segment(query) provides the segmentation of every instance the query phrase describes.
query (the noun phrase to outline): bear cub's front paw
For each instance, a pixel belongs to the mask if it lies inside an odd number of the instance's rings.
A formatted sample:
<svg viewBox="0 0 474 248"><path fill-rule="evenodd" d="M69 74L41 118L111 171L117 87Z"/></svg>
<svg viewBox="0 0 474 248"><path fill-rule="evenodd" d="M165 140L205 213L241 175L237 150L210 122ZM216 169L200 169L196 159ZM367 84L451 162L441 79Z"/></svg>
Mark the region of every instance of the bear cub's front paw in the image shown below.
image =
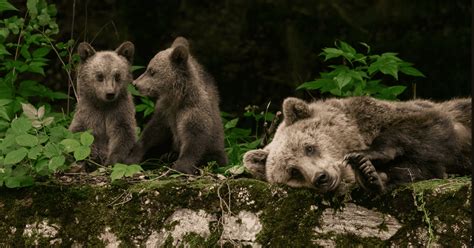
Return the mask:
<svg viewBox="0 0 474 248"><path fill-rule="evenodd" d="M359 182L364 187L381 192L385 191L384 190L384 184L383 182L369 158L365 154L357 152L347 154L344 158L344 163L351 166L355 172Z"/></svg>

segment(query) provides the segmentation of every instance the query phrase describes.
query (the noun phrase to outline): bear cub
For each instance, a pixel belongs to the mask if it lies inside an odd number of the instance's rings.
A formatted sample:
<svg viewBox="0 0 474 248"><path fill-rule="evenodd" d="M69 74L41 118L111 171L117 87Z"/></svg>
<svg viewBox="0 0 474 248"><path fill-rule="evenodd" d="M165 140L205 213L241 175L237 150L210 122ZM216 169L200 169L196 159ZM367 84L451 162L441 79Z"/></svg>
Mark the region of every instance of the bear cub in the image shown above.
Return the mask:
<svg viewBox="0 0 474 248"><path fill-rule="evenodd" d="M155 159L166 153L177 154L177 158L174 162L172 168L183 173L194 174L198 172L196 167L210 161L215 161L220 165L227 165L227 157L224 148L224 135L222 123L220 116L218 92L210 75L206 73L202 67L190 53L188 41L184 38L179 37L174 40L171 47L156 54L149 63L145 72L133 82L139 91L144 95L157 98L155 111L150 120L146 125L141 136L131 152L128 163L141 162L145 154L152 154Z"/></svg>
<svg viewBox="0 0 474 248"><path fill-rule="evenodd" d="M448 174L469 175L472 168L471 156L472 148L471 123L471 98L466 98L437 103L425 100L415 100L403 102L390 102L367 97L351 97L343 99L329 99L308 103L296 98L287 98L283 104L284 121L279 126L272 141L265 148L247 152L244 156L244 164L256 177L272 183L282 183L296 187L310 187L322 192L337 192L342 193L357 185L369 191L384 192L399 184L434 178L446 178Z"/></svg>
<svg viewBox="0 0 474 248"><path fill-rule="evenodd" d="M91 159L101 164L110 165L119 162L123 162L135 142L135 130L136 126L135 117L135 109L131 94L127 90L127 85L134 80L131 73L131 65L134 53L134 45L130 42L124 42L114 51L102 51L96 52L92 46L85 42L81 42L78 47L78 51L81 61L78 68L77 79L77 86L78 96L76 110L75 114L69 128L72 132L91 130L94 137L94 143L92 144Z"/></svg>

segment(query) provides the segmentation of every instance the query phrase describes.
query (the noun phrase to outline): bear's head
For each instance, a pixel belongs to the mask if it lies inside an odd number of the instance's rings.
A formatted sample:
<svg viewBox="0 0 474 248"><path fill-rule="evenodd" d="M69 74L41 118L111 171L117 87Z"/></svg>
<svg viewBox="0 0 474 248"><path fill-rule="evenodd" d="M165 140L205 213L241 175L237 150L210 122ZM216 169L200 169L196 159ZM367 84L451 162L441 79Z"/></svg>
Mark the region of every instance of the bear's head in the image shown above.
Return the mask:
<svg viewBox="0 0 474 248"><path fill-rule="evenodd" d="M145 72L133 82L133 83L142 94L151 97L164 97L166 96L173 97L178 94L183 88L189 76L190 66L188 62L190 57L188 41L182 37L177 37L174 41L170 48L159 52L155 55L149 63Z"/></svg>
<svg viewBox="0 0 474 248"><path fill-rule="evenodd" d="M341 109L334 104L327 104L322 101L310 104L296 98L287 98L283 104L284 121L279 126L271 143L264 148L247 152L244 156L244 165L256 177L272 183L282 183L294 187L308 187L316 189L320 192L339 191L344 191L355 183L355 177L353 169L343 164L344 156L355 147L359 148L365 146L355 124L347 117Z"/></svg>
<svg viewBox="0 0 474 248"><path fill-rule="evenodd" d="M113 102L122 96L127 95L127 85L134 79L130 71L134 53L134 44L128 41L123 43L114 51L102 51L96 52L92 46L86 42L79 43L78 52L81 59L81 64L78 73L78 85L80 98L91 98L103 102Z"/></svg>

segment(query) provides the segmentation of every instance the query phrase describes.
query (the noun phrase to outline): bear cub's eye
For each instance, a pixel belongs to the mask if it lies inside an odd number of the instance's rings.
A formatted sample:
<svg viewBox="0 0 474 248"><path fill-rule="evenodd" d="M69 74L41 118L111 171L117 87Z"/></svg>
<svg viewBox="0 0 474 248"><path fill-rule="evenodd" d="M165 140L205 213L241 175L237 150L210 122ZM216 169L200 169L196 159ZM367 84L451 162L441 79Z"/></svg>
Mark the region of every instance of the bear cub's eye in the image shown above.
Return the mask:
<svg viewBox="0 0 474 248"><path fill-rule="evenodd" d="M307 156L311 156L315 154L316 152L316 148L312 145L306 145L304 148L305 152L306 157Z"/></svg>
<svg viewBox="0 0 474 248"><path fill-rule="evenodd" d="M154 76L155 72L153 69L150 68L147 70L149 75L152 76Z"/></svg>
<svg viewBox="0 0 474 248"><path fill-rule="evenodd" d="M101 73L100 73L96 75L96 80L100 82L102 82L104 79L104 75Z"/></svg>
<svg viewBox="0 0 474 248"><path fill-rule="evenodd" d="M120 73L119 75L118 73L114 75L114 78L116 82L119 82L121 78Z"/></svg>
<svg viewBox="0 0 474 248"><path fill-rule="evenodd" d="M295 168L291 168L290 171L291 180L300 181L304 181L305 179L303 175L299 169Z"/></svg>

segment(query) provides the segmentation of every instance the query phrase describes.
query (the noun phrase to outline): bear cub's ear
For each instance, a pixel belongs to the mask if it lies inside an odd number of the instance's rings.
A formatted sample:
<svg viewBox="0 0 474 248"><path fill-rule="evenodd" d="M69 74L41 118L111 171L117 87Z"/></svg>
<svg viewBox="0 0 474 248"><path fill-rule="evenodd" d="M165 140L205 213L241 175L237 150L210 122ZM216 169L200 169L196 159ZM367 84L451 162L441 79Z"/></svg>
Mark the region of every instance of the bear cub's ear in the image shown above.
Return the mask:
<svg viewBox="0 0 474 248"><path fill-rule="evenodd" d="M78 47L78 53L80 57L82 62L86 61L89 57L93 56L96 52L92 46L89 43L85 42L81 42Z"/></svg>
<svg viewBox="0 0 474 248"><path fill-rule="evenodd" d="M119 55L125 57L130 64L132 64L134 55L134 45L132 42L128 41L124 42L114 51Z"/></svg>
<svg viewBox="0 0 474 248"><path fill-rule="evenodd" d="M187 48L181 45L179 45L173 48L175 49L172 52L171 57L171 61L178 65L185 65L186 60L187 61L189 54L189 52Z"/></svg>
<svg viewBox="0 0 474 248"><path fill-rule="evenodd" d="M189 49L189 43L187 39L183 37L177 37L172 44L171 47L183 46L188 49Z"/></svg>
<svg viewBox="0 0 474 248"><path fill-rule="evenodd" d="M243 162L245 167L249 170L254 177L261 180L266 180L265 166L267 157L268 157L268 152L264 150L260 149L256 149L258 150L253 150L249 151L244 154Z"/></svg>
<svg viewBox="0 0 474 248"><path fill-rule="evenodd" d="M285 123L288 125L290 125L297 121L302 119L309 118L311 115L311 111L308 104L304 101L297 98L289 97L289 98L285 99L283 103L283 111Z"/></svg>

